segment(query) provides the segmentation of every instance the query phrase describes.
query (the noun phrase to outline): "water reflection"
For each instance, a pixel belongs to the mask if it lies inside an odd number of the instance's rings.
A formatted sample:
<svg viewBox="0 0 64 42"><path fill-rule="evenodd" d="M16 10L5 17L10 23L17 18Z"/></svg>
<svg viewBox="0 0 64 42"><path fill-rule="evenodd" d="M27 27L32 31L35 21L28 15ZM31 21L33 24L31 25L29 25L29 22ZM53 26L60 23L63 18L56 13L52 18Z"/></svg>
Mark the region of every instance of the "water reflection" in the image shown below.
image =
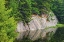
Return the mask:
<svg viewBox="0 0 64 42"><path fill-rule="evenodd" d="M49 32L50 34L51 32L55 33L56 29L57 28L48 28L50 29L45 29L33 30L27 31L23 31L20 33L19 34L17 38L17 40L21 40L25 37L26 38L27 36L30 40L34 41L40 38L42 39L47 38L48 33L50 36Z"/></svg>
<svg viewBox="0 0 64 42"><path fill-rule="evenodd" d="M56 32L51 39L50 42L64 42L64 27L61 27L57 29Z"/></svg>

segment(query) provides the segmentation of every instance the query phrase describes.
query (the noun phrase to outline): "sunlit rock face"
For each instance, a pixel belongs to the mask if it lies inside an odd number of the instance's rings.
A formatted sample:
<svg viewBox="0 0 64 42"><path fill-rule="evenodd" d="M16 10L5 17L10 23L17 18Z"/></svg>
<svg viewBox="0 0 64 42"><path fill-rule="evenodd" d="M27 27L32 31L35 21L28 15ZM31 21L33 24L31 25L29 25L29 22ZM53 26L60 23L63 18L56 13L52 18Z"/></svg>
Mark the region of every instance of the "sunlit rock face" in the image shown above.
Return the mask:
<svg viewBox="0 0 64 42"><path fill-rule="evenodd" d="M17 32L20 32L28 30L32 30L41 29L45 29L47 27L56 26L56 25L58 21L55 15L51 12L48 14L53 14L52 18L51 16L49 16L47 17L46 14L42 14L42 16L41 17L37 15L32 15L32 20L27 24L29 25L25 24L24 26L23 22L18 22L17 28ZM49 21L47 21L47 19L48 17Z"/></svg>
<svg viewBox="0 0 64 42"><path fill-rule="evenodd" d="M49 28L47 29L46 27L56 26L56 25L58 21L56 17L53 13L54 12L50 12L49 15L43 14L40 16L36 15L32 15L32 20L27 24L29 25L25 24L24 26L23 22L18 22L17 27L17 32L19 32L19 37L18 35L17 39L22 39L24 35L25 36L28 36L31 40L35 40L41 37L42 39L46 37L46 35L50 32L54 32L55 34L56 28ZM53 16L48 16L51 14L53 14ZM48 18L49 20L50 21L47 20Z"/></svg>

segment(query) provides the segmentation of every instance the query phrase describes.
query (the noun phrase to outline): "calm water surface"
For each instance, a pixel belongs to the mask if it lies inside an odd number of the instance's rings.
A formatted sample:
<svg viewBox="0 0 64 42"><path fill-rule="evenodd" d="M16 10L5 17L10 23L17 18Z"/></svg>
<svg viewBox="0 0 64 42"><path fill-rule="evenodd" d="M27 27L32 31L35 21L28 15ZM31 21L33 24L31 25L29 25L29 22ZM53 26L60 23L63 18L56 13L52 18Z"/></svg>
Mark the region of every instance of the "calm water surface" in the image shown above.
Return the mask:
<svg viewBox="0 0 64 42"><path fill-rule="evenodd" d="M47 29L43 30L43 29L36 30L24 31L23 31L20 33L19 34L16 41L14 42L48 42L51 38L55 32L56 30L56 28L50 28L52 29Z"/></svg>

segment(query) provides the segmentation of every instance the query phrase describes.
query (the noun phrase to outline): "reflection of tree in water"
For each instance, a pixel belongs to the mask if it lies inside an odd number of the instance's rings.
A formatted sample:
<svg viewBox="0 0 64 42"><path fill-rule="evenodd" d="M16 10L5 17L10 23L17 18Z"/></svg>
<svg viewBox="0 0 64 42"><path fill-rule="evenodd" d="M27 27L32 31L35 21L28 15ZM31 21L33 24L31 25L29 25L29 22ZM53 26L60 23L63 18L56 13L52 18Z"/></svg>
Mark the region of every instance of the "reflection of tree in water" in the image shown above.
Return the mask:
<svg viewBox="0 0 64 42"><path fill-rule="evenodd" d="M62 28L58 28L56 32L50 40L48 41L48 39L40 39L33 41L35 42L64 42L64 27ZM47 34L49 34L48 32Z"/></svg>
<svg viewBox="0 0 64 42"><path fill-rule="evenodd" d="M32 42L46 42L46 39L40 39L42 38L39 39Z"/></svg>
<svg viewBox="0 0 64 42"><path fill-rule="evenodd" d="M49 42L64 42L64 27L60 28L58 28L56 32L52 38Z"/></svg>
<svg viewBox="0 0 64 42"><path fill-rule="evenodd" d="M19 40L15 40L14 42L34 42L29 38L24 36L23 39Z"/></svg>
<svg viewBox="0 0 64 42"><path fill-rule="evenodd" d="M48 42L51 38L53 36L54 32L56 29L44 29L46 30L41 29L40 30L28 31L29 32L25 31L20 33L19 36L15 42Z"/></svg>
<svg viewBox="0 0 64 42"><path fill-rule="evenodd" d="M27 34L23 35L23 39L20 38L20 39L14 41L17 42L48 42L51 38L53 34L53 30L52 32L47 32L45 37L42 38L40 34L44 33L42 32L40 30L36 32L35 35L30 35L32 36L30 37L29 35L25 36ZM33 38L31 39L29 38ZM32 33L32 32L31 31L31 33ZM29 32L29 34L30 34L30 33ZM42 34L42 36L43 36L43 35ZM36 41L34 41L34 40L35 40Z"/></svg>

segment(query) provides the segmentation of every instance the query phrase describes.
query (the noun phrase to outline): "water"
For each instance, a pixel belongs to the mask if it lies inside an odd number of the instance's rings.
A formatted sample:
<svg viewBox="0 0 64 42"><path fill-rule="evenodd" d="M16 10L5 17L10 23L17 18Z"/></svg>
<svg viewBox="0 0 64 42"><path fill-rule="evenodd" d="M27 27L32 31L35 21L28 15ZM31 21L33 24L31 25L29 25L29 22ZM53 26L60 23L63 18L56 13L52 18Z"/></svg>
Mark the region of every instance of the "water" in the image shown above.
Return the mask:
<svg viewBox="0 0 64 42"><path fill-rule="evenodd" d="M60 28L59 27L56 31L56 32L52 37L50 41L51 42L64 42L64 27Z"/></svg>
<svg viewBox="0 0 64 42"><path fill-rule="evenodd" d="M64 27L61 28L58 28L55 33L56 34L51 33L54 35L48 36L43 37L45 38L41 37L44 36L41 34L44 34L43 30L30 31L30 33L28 30L28 35L26 31L22 33L21 34L19 39L14 42L64 42ZM48 40L50 36L50 38L52 39ZM45 30L44 29L44 31L45 31ZM41 35L42 35L43 36L41 36Z"/></svg>
<svg viewBox="0 0 64 42"><path fill-rule="evenodd" d="M50 40L53 35L55 32L57 28L50 28L48 29L40 29L36 30L24 31L20 32L17 38L17 42L34 42L38 41L38 42L42 40L42 41L49 40Z"/></svg>

